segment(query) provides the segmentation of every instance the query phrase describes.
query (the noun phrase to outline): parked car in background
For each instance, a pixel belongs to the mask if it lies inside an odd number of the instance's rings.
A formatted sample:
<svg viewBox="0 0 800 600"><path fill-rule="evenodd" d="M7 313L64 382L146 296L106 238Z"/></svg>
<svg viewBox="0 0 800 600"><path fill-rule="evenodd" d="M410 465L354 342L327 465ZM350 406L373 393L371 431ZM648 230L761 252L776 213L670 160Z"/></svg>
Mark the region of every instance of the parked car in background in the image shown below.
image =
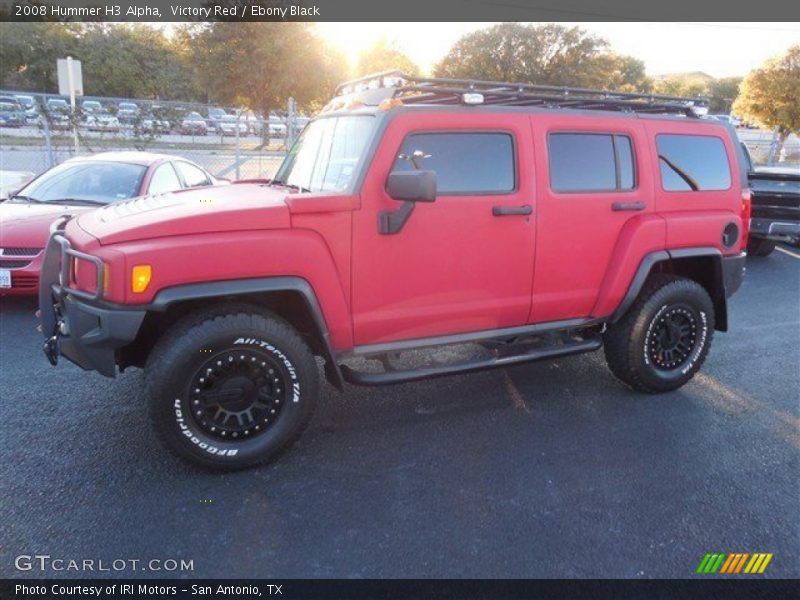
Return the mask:
<svg viewBox="0 0 800 600"><path fill-rule="evenodd" d="M226 180L216 178L196 164L181 157L141 152L119 152L77 157L66 161L42 174L23 187L0 205L0 294L36 294L42 261L42 252L48 239L50 223L61 215L73 215L112 203L126 200L139 196L170 193L188 188L226 184Z"/></svg>
<svg viewBox="0 0 800 600"><path fill-rule="evenodd" d="M84 125L89 131L104 132L119 132L121 129L121 124L118 118L105 110L99 102L93 101L86 101L81 105L84 112ZM91 103L87 108L87 103Z"/></svg>
<svg viewBox="0 0 800 600"><path fill-rule="evenodd" d="M49 123L50 127L57 129L65 129L69 127L69 117L71 113L71 106L64 98L51 98L47 100L45 105L46 111L46 117Z"/></svg>
<svg viewBox="0 0 800 600"><path fill-rule="evenodd" d="M26 124L26 118L23 108L15 98L10 96L0 96L0 127L12 127L16 128L21 127Z"/></svg>
<svg viewBox="0 0 800 600"><path fill-rule="evenodd" d="M275 115L270 115L268 121L268 132L270 138L285 138L287 135L287 127L281 118Z"/></svg>
<svg viewBox="0 0 800 600"><path fill-rule="evenodd" d="M204 118L197 111L193 111L186 114L181 123L180 132L185 135L207 135L208 131L208 126Z"/></svg>
<svg viewBox="0 0 800 600"><path fill-rule="evenodd" d="M0 202L6 200L8 196L13 194L29 181L35 177L34 173L26 171L18 171L0 170Z"/></svg>
<svg viewBox="0 0 800 600"><path fill-rule="evenodd" d="M774 167L756 167L747 175L752 193L752 210L748 251L748 256L761 257L768 256L774 249L777 242L786 242L796 245L800 242L800 168Z"/></svg>
<svg viewBox="0 0 800 600"><path fill-rule="evenodd" d="M206 121L207 121L208 129L214 131L218 131L220 122L228 113L224 109L216 107L212 107L207 110L208 117Z"/></svg>
<svg viewBox="0 0 800 600"><path fill-rule="evenodd" d="M87 113L100 112L104 110L103 106L99 101L93 100L84 100L81 104L81 109Z"/></svg>
<svg viewBox="0 0 800 600"><path fill-rule="evenodd" d="M713 115L708 115L708 117L722 122L730 125L734 127L740 127L741 123L739 119L731 115L721 114L715 114Z"/></svg>
<svg viewBox="0 0 800 600"><path fill-rule="evenodd" d="M170 121L156 117L154 114L148 114L141 120L141 129L151 133L168 133L171 129L171 125Z"/></svg>
<svg viewBox="0 0 800 600"><path fill-rule="evenodd" d="M26 121L29 125L34 124L38 121L40 113L36 100L33 96L16 94L14 97L20 104L25 114Z"/></svg>
<svg viewBox="0 0 800 600"><path fill-rule="evenodd" d="M217 125L217 131L220 135L224 136L228 135L235 136L238 130L239 134L243 135L247 134L248 130L246 122L234 115L226 115L221 117Z"/></svg>
<svg viewBox="0 0 800 600"><path fill-rule="evenodd" d="M129 126L133 125L140 115L140 110L138 104L131 102L119 102L117 106L117 112L116 116L122 125Z"/></svg>

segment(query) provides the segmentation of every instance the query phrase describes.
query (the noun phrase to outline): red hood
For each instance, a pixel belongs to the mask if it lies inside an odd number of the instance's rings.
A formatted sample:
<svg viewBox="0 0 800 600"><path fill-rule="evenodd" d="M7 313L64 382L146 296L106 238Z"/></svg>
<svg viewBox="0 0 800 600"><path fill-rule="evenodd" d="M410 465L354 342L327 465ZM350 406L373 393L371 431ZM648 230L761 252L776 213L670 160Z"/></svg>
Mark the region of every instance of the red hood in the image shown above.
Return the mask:
<svg viewBox="0 0 800 600"><path fill-rule="evenodd" d="M286 202L287 192L259 183L199 188L180 192L144 197L112 204L81 216L77 222L82 229L96 238L104 245L170 236L220 232L288 228L290 224L289 211Z"/></svg>
<svg viewBox="0 0 800 600"><path fill-rule="evenodd" d="M85 207L67 206L56 204L41 204L22 202L6 202L0 203L0 248L11 247L44 248L48 239L50 225L61 215L75 215L92 209L92 207Z"/></svg>

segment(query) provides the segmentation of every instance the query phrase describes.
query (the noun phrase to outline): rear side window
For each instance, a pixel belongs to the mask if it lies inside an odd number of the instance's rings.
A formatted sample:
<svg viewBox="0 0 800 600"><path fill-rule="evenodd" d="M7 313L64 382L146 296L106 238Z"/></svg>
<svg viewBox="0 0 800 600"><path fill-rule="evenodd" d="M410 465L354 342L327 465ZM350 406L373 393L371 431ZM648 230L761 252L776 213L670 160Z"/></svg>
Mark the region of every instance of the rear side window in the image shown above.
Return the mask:
<svg viewBox="0 0 800 600"><path fill-rule="evenodd" d="M636 183L633 149L630 137L622 135L583 133L553 133L548 136L548 143L550 167L550 183L552 191L561 192L597 192L635 189Z"/></svg>
<svg viewBox="0 0 800 600"><path fill-rule="evenodd" d="M148 189L148 194L158 194L170 192L178 190L182 187L173 167L170 163L165 163L158 167L153 174L150 181Z"/></svg>
<svg viewBox="0 0 800 600"><path fill-rule="evenodd" d="M435 171L437 176L437 192L441 194L483 194L512 192L516 188L514 149L512 135L505 133L466 133L426 133L412 134L406 137L393 167L394 171L410 171L415 169L415 162L420 169Z"/></svg>
<svg viewBox="0 0 800 600"><path fill-rule="evenodd" d="M663 189L667 191L701 191L728 190L731 185L730 168L724 144L720 138L710 136L660 134L656 138Z"/></svg>
<svg viewBox="0 0 800 600"><path fill-rule="evenodd" d="M207 174L199 168L191 164L181 161L177 161L175 164L182 176L187 188L204 186L212 184Z"/></svg>

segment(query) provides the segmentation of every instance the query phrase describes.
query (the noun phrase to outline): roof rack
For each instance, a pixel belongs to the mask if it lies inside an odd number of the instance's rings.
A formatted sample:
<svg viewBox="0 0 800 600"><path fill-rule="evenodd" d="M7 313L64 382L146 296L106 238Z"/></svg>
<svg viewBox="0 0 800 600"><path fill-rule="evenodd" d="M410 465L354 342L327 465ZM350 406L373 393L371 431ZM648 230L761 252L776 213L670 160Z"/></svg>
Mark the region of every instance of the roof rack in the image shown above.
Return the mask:
<svg viewBox="0 0 800 600"><path fill-rule="evenodd" d="M686 97L628 92L618 92L585 88L464 79L434 78L410 76L400 71L385 71L342 83L336 89L336 96L350 95L377 89L385 89L388 93L383 97L400 99L405 104L455 105L460 104L518 106L536 106L646 113L670 113L696 117L707 115L709 99L702 97Z"/></svg>

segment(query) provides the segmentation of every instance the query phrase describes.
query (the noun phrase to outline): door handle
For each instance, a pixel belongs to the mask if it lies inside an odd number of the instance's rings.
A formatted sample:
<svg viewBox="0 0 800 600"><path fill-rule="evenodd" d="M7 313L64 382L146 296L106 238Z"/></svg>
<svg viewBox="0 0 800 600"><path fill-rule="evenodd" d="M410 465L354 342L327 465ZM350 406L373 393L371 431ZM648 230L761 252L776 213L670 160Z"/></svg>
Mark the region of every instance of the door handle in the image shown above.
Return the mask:
<svg viewBox="0 0 800 600"><path fill-rule="evenodd" d="M533 211L532 205L523 205L521 206L496 206L492 207L492 214L495 216L531 215Z"/></svg>
<svg viewBox="0 0 800 600"><path fill-rule="evenodd" d="M633 202L615 202L611 205L612 211L640 211L646 209L646 203L639 201Z"/></svg>

